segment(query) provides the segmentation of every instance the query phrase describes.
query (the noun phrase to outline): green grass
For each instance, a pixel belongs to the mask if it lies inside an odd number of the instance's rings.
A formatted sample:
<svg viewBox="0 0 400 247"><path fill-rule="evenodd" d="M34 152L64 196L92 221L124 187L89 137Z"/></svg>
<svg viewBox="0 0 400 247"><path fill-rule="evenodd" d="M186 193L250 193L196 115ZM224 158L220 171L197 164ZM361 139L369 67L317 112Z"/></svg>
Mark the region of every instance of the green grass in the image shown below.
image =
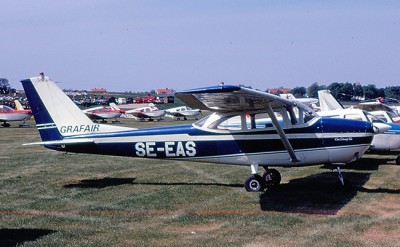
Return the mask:
<svg viewBox="0 0 400 247"><path fill-rule="evenodd" d="M46 149L40 146L22 146L23 143L39 141L39 136L35 128L24 129L12 128L0 128L0 245L49 246L394 246L400 242L400 167L394 164L394 156L366 155L362 160L342 170L353 183L353 188L347 191L340 191L335 188L336 174L322 165L302 168L278 168L282 175L282 184L276 189L262 193L247 193L241 184L251 171L248 167L214 164L142 159L81 154L66 154ZM167 119L160 122L140 122L132 120L122 120L124 126L145 127L186 123Z"/></svg>

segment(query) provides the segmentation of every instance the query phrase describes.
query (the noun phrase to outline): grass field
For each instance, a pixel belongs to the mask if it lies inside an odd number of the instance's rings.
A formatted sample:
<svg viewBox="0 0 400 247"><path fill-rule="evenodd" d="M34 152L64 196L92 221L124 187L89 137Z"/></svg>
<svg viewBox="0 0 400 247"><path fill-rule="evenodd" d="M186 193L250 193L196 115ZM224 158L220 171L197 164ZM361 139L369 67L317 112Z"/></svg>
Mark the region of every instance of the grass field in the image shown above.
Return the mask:
<svg viewBox="0 0 400 247"><path fill-rule="evenodd" d="M353 187L347 191L341 191L336 188L336 172L326 168L322 165L302 168L278 168L282 175L282 184L276 189L262 193L247 193L243 187L243 182L250 172L250 167L158 160L149 160L123 157L62 153L46 149L40 146L22 146L23 143L40 141L36 128L19 129L14 122L12 128L0 128L0 246L22 245L27 246L400 246L400 166L395 166L394 155L365 155L362 160L343 169L344 175L352 181ZM184 123L170 120L159 122L140 122L133 120L122 120L122 126L143 127Z"/></svg>

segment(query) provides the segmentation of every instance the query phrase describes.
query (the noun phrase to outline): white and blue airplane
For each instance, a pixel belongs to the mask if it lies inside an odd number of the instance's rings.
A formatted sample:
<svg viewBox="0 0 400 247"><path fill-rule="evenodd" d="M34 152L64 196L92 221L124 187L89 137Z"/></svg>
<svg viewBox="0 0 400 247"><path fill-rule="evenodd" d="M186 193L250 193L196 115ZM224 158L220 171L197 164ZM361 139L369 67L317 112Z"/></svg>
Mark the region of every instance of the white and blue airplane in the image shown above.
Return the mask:
<svg viewBox="0 0 400 247"><path fill-rule="evenodd" d="M369 122L319 117L308 107L300 103L263 92L237 86L223 85L190 90L177 93L176 96L191 107L212 112L212 114L192 124L164 127L140 129L93 123L52 80L42 75L21 81L30 104L42 141L30 144L43 145L47 148L61 151L147 158L187 160L249 166L252 174L245 180L244 185L247 191L252 192L260 191L280 183L281 175L277 170L268 168L273 166L294 167L329 163L337 167L340 184L345 185L340 166L360 158L369 147L374 134L373 127ZM257 119L264 119L270 117L271 123L264 125L257 124ZM229 126L231 119L240 120L240 125ZM266 170L262 176L257 173L260 166Z"/></svg>
<svg viewBox="0 0 400 247"><path fill-rule="evenodd" d="M382 121L381 119L374 115L361 109L349 108L344 108L333 96L328 90L320 90L318 92L321 111L318 114L325 117L340 118L350 119L364 121L368 121L372 123L374 127L380 129L379 133L376 134L373 139L369 150L373 152L384 153L388 152L392 154L397 154L395 161L396 161L396 164L400 164L400 155L398 155L400 152L400 124L389 122Z"/></svg>

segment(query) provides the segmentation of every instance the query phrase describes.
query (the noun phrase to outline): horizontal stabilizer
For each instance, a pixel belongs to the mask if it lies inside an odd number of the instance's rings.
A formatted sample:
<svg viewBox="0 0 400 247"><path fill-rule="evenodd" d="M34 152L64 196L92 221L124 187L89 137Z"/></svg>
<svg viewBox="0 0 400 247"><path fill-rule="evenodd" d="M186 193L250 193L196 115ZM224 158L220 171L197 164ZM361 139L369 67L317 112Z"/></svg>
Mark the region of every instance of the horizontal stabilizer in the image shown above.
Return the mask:
<svg viewBox="0 0 400 247"><path fill-rule="evenodd" d="M95 143L94 140L90 139L66 139L62 140L48 141L40 142L28 143L22 145L69 145L82 144L86 144Z"/></svg>

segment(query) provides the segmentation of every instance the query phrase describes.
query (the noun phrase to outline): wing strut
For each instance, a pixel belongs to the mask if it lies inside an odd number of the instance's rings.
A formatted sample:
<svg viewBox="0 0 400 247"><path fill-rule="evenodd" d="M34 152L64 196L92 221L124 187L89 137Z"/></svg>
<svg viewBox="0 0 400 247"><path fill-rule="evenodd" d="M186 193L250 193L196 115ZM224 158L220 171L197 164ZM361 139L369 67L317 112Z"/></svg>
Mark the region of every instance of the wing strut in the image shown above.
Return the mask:
<svg viewBox="0 0 400 247"><path fill-rule="evenodd" d="M267 112L269 115L272 121L274 126L278 133L283 143L291 158L291 162L299 162L300 160L296 155L285 133L279 123L276 117L270 104L268 104L267 107Z"/></svg>

